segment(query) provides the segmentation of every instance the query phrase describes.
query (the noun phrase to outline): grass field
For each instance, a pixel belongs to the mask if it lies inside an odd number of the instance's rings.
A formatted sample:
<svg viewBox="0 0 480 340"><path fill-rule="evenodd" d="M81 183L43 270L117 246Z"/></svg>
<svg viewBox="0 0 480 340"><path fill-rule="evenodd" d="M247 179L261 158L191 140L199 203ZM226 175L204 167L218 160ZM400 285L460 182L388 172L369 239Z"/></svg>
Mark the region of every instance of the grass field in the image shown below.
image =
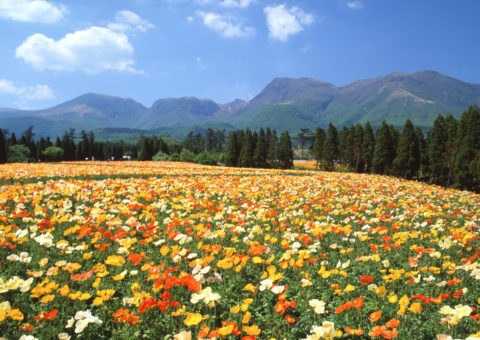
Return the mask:
<svg viewBox="0 0 480 340"><path fill-rule="evenodd" d="M480 195L383 176L294 170L286 171L211 167L182 163L128 162L79 162L52 164L9 164L0 166L0 335L7 339L111 339L188 339L192 338L293 339L393 339L434 339L441 334L455 338L480 338L480 275L479 256Z"/></svg>

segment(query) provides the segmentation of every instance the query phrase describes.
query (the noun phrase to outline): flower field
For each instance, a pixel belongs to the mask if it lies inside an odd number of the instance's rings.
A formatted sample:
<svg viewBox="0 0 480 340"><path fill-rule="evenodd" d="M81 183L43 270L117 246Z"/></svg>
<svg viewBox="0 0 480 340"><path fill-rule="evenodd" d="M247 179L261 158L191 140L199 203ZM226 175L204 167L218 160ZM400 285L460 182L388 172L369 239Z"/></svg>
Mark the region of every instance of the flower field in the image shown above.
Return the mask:
<svg viewBox="0 0 480 340"><path fill-rule="evenodd" d="M0 335L8 339L116 339L188 339L192 338L287 339L394 339L434 339L439 335L461 339L480 337L480 270L479 261L480 195L382 176L311 171L262 170L198 166L184 163L128 162L80 162L52 164L9 164L0 166Z"/></svg>

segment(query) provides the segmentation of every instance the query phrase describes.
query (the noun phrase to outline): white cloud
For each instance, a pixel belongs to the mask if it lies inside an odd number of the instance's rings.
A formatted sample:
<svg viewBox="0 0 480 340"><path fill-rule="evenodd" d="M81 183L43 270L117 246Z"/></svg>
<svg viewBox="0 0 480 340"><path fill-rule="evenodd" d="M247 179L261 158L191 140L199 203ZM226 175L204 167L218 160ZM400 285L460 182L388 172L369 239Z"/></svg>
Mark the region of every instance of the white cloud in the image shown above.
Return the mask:
<svg viewBox="0 0 480 340"><path fill-rule="evenodd" d="M249 6L250 4L255 2L255 0L222 0L219 4L220 6L227 7L236 7L245 8Z"/></svg>
<svg viewBox="0 0 480 340"><path fill-rule="evenodd" d="M288 10L284 3L277 6L269 6L264 9L269 30L269 34L272 39L276 39L282 41L286 41L290 36L298 33L303 30L303 26L312 24L314 20L313 14L306 13L298 7L292 7Z"/></svg>
<svg viewBox="0 0 480 340"><path fill-rule="evenodd" d="M185 19L189 22L193 22L194 20L195 19L191 16L189 16Z"/></svg>
<svg viewBox="0 0 480 340"><path fill-rule="evenodd" d="M254 34L254 28L240 24L236 24L232 23L232 19L226 16L211 12L197 11L197 15L202 18L204 25L220 34L222 36L228 38L245 37L250 36Z"/></svg>
<svg viewBox="0 0 480 340"><path fill-rule="evenodd" d="M28 100L38 100L53 99L54 97L53 92L49 86L45 85L26 86L24 85L15 85L12 81L2 78L0 81L0 94L5 94L14 95L18 97L21 101Z"/></svg>
<svg viewBox="0 0 480 340"><path fill-rule="evenodd" d="M115 21L107 25L108 28L113 31L124 32L132 32L136 31L145 32L150 29L154 28L154 25L149 22L149 21L141 19L136 13L127 10L123 10L116 13Z"/></svg>
<svg viewBox="0 0 480 340"><path fill-rule="evenodd" d="M132 58L134 50L128 40L128 37L123 33L111 31L107 28L94 26L87 29L68 34L59 40L54 40L42 34L38 33L30 36L16 49L16 57L23 60L37 70L70 71L74 71L78 70L86 73L93 74L106 70L111 70L137 72L132 66L134 62Z"/></svg>
<svg viewBox="0 0 480 340"><path fill-rule="evenodd" d="M196 4L200 5L201 6L212 6L212 5L225 7L234 8L244 8L248 7L251 3L255 3L257 1L255 0L195 0Z"/></svg>
<svg viewBox="0 0 480 340"><path fill-rule="evenodd" d="M64 14L66 11L66 7L62 5L56 5L44 0L0 0L0 17L17 21L26 22L51 23L57 22L62 19Z"/></svg>
<svg viewBox="0 0 480 340"><path fill-rule="evenodd" d="M198 5L202 5L202 6L206 5L210 5L214 3L214 0L195 0L195 1Z"/></svg>
<svg viewBox="0 0 480 340"><path fill-rule="evenodd" d="M359 9L363 8L363 4L362 2L358 0L353 0L355 1L351 1L347 2L347 7L350 9Z"/></svg>
<svg viewBox="0 0 480 340"><path fill-rule="evenodd" d="M142 73L133 67L134 62L133 58L134 48L130 43L127 34L136 31L143 32L154 27L151 23L142 19L136 14L130 11L119 11L116 16L115 21L104 27L94 26L67 34L58 41L39 33L31 35L16 49L16 57L23 60L37 70L70 71L82 71L89 74L94 74L109 70Z"/></svg>

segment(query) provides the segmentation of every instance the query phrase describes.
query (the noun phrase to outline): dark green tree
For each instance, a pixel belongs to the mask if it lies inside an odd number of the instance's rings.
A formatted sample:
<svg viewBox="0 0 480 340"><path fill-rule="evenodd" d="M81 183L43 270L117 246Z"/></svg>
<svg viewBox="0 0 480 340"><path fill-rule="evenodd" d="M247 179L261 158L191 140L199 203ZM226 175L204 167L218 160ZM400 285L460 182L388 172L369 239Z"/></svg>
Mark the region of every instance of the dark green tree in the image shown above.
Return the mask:
<svg viewBox="0 0 480 340"><path fill-rule="evenodd" d="M434 121L433 125L428 134L428 147L427 151L428 159L429 181L436 184L446 185L448 174L448 163L446 157L446 152L447 134L444 117L440 114Z"/></svg>
<svg viewBox="0 0 480 340"><path fill-rule="evenodd" d="M456 152L457 143L458 123L457 119L450 114L445 118L445 125L447 134L446 151L446 155L445 157L447 161L448 172L447 179L447 186L450 186L452 182Z"/></svg>
<svg viewBox="0 0 480 340"><path fill-rule="evenodd" d="M293 152L291 140L290 136L288 132L289 131L285 131L280 135L280 140L278 146L278 163L280 168L283 169L289 169L293 167Z"/></svg>
<svg viewBox="0 0 480 340"><path fill-rule="evenodd" d="M424 173L425 174L428 170L428 163L427 146L425 137L423 131L419 126L415 127L415 132L416 134L419 147L420 157L420 163L419 172L417 176L419 180L423 180L425 177Z"/></svg>
<svg viewBox="0 0 480 340"><path fill-rule="evenodd" d="M207 128L206 132L205 133L205 149L208 151L212 151L215 147L215 131L211 128Z"/></svg>
<svg viewBox="0 0 480 340"><path fill-rule="evenodd" d="M7 159L7 151L6 140L4 130L0 128L0 164L2 164L6 163Z"/></svg>
<svg viewBox="0 0 480 340"><path fill-rule="evenodd" d="M265 132L263 128L260 128L258 135L258 141L257 139L256 147L254 153L254 163L255 167L262 168L266 168L267 166L267 145Z"/></svg>
<svg viewBox="0 0 480 340"><path fill-rule="evenodd" d="M13 131L8 141L8 146L13 145L19 144L18 143L16 136L14 132Z"/></svg>
<svg viewBox="0 0 480 340"><path fill-rule="evenodd" d="M363 172L364 168L363 153L363 148L362 150L363 143L364 129L358 122L356 125L351 127L349 132L350 136L349 140L351 141L351 150L352 152L350 161L349 161L355 172Z"/></svg>
<svg viewBox="0 0 480 340"><path fill-rule="evenodd" d="M152 160L153 154L154 156L153 149L153 142L151 138L147 137L146 137L142 135L142 136L139 143L140 143L138 155L138 160L143 161L147 161Z"/></svg>
<svg viewBox="0 0 480 340"><path fill-rule="evenodd" d="M220 152L224 151L225 145L226 136L226 132L224 128L223 130L217 130L215 131L214 142L214 151L216 152Z"/></svg>
<svg viewBox="0 0 480 340"><path fill-rule="evenodd" d="M324 158L323 151L323 145L325 141L326 137L326 134L323 128L319 127L316 128L314 139L313 142L313 157L316 161L316 167L318 168L320 163L322 162Z"/></svg>
<svg viewBox="0 0 480 340"><path fill-rule="evenodd" d="M398 140L398 144L395 158L393 162L393 171L396 176L411 179L417 175L420 165L420 153L418 141L414 126L410 119L407 120L401 133Z"/></svg>
<svg viewBox="0 0 480 340"><path fill-rule="evenodd" d="M375 145L373 158L372 162L373 168L375 173L382 174L390 174L395 152L394 147L395 147L391 129L384 120L381 126L377 129L375 139Z"/></svg>
<svg viewBox="0 0 480 340"><path fill-rule="evenodd" d="M277 133L275 129L273 129L270 134L270 136L268 139L268 149L267 153L268 163L270 168L276 168L278 164L277 165L278 152L277 154L278 144L278 140ZM267 134L268 136L268 131L271 129L267 129Z"/></svg>
<svg viewBox="0 0 480 340"><path fill-rule="evenodd" d="M238 137L238 132L234 131L232 131L231 133L230 131L228 143L225 154L225 162L227 166L231 166L234 167L238 166L238 161L240 153L241 145L239 144Z"/></svg>
<svg viewBox="0 0 480 340"><path fill-rule="evenodd" d="M467 111L463 112L458 125L457 144L454 167L455 179L454 183L457 188L480 192L480 118L480 109L476 106L471 106Z"/></svg>
<svg viewBox="0 0 480 340"><path fill-rule="evenodd" d="M326 138L323 147L323 153L325 161L326 169L329 170L333 170L334 166L334 162L338 159L339 155L338 146L338 131L336 127L331 123L329 123L326 134Z"/></svg>
<svg viewBox="0 0 480 340"><path fill-rule="evenodd" d="M351 158L351 156L353 152L352 146L352 142L349 129L350 130L347 126L343 126L340 130L338 134L338 157L339 161L343 164L347 164Z"/></svg>
<svg viewBox="0 0 480 340"><path fill-rule="evenodd" d="M253 167L254 165L253 155L254 151L254 139L251 131L247 128L244 136L239 158L239 166L242 167Z"/></svg>
<svg viewBox="0 0 480 340"><path fill-rule="evenodd" d="M362 144L362 158L365 165L365 172L371 172L373 167L373 160L375 145L375 137L373 129L369 123L370 122L366 122L364 129L364 134Z"/></svg>
<svg viewBox="0 0 480 340"><path fill-rule="evenodd" d="M68 161L72 161L76 159L75 131L75 129L69 129L71 130L65 132L61 139L61 145L57 145L55 146L61 147L64 151L64 160Z"/></svg>
<svg viewBox="0 0 480 340"><path fill-rule="evenodd" d="M29 155L29 159L34 159L36 155L36 153L35 142L33 138L35 135L33 132L34 127L32 124L29 128L24 131L19 140L18 143L19 144L25 145L30 151Z"/></svg>

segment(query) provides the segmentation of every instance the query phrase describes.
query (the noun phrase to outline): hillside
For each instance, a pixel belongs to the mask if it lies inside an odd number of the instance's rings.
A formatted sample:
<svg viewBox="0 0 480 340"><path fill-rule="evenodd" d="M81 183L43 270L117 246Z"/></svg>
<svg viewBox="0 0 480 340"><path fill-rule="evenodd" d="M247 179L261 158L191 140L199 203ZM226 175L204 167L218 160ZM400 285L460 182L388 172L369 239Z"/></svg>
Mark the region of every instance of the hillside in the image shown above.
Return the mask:
<svg viewBox="0 0 480 340"><path fill-rule="evenodd" d="M149 108L131 99L90 93L78 97L48 109L32 111L0 108L0 127L19 134L33 123L37 137L49 135L55 136L72 127L76 129L127 128L139 129L132 134L151 133L158 131L180 137L185 136L189 130L202 131L209 127L227 129L246 128L257 129L262 126L269 126L278 130L289 130L294 133L304 127L313 128L319 125L325 127L330 122L338 126L369 122L375 127L384 120L397 126L402 126L408 117L417 126L428 127L439 114L452 114L457 117L472 104L480 105L480 85L467 83L432 71L420 71L411 73L393 73L376 78L360 80L341 87L312 78L291 79L287 78L275 78L256 96L248 102L237 99L227 104L218 104L212 100L189 97L159 99Z"/></svg>

